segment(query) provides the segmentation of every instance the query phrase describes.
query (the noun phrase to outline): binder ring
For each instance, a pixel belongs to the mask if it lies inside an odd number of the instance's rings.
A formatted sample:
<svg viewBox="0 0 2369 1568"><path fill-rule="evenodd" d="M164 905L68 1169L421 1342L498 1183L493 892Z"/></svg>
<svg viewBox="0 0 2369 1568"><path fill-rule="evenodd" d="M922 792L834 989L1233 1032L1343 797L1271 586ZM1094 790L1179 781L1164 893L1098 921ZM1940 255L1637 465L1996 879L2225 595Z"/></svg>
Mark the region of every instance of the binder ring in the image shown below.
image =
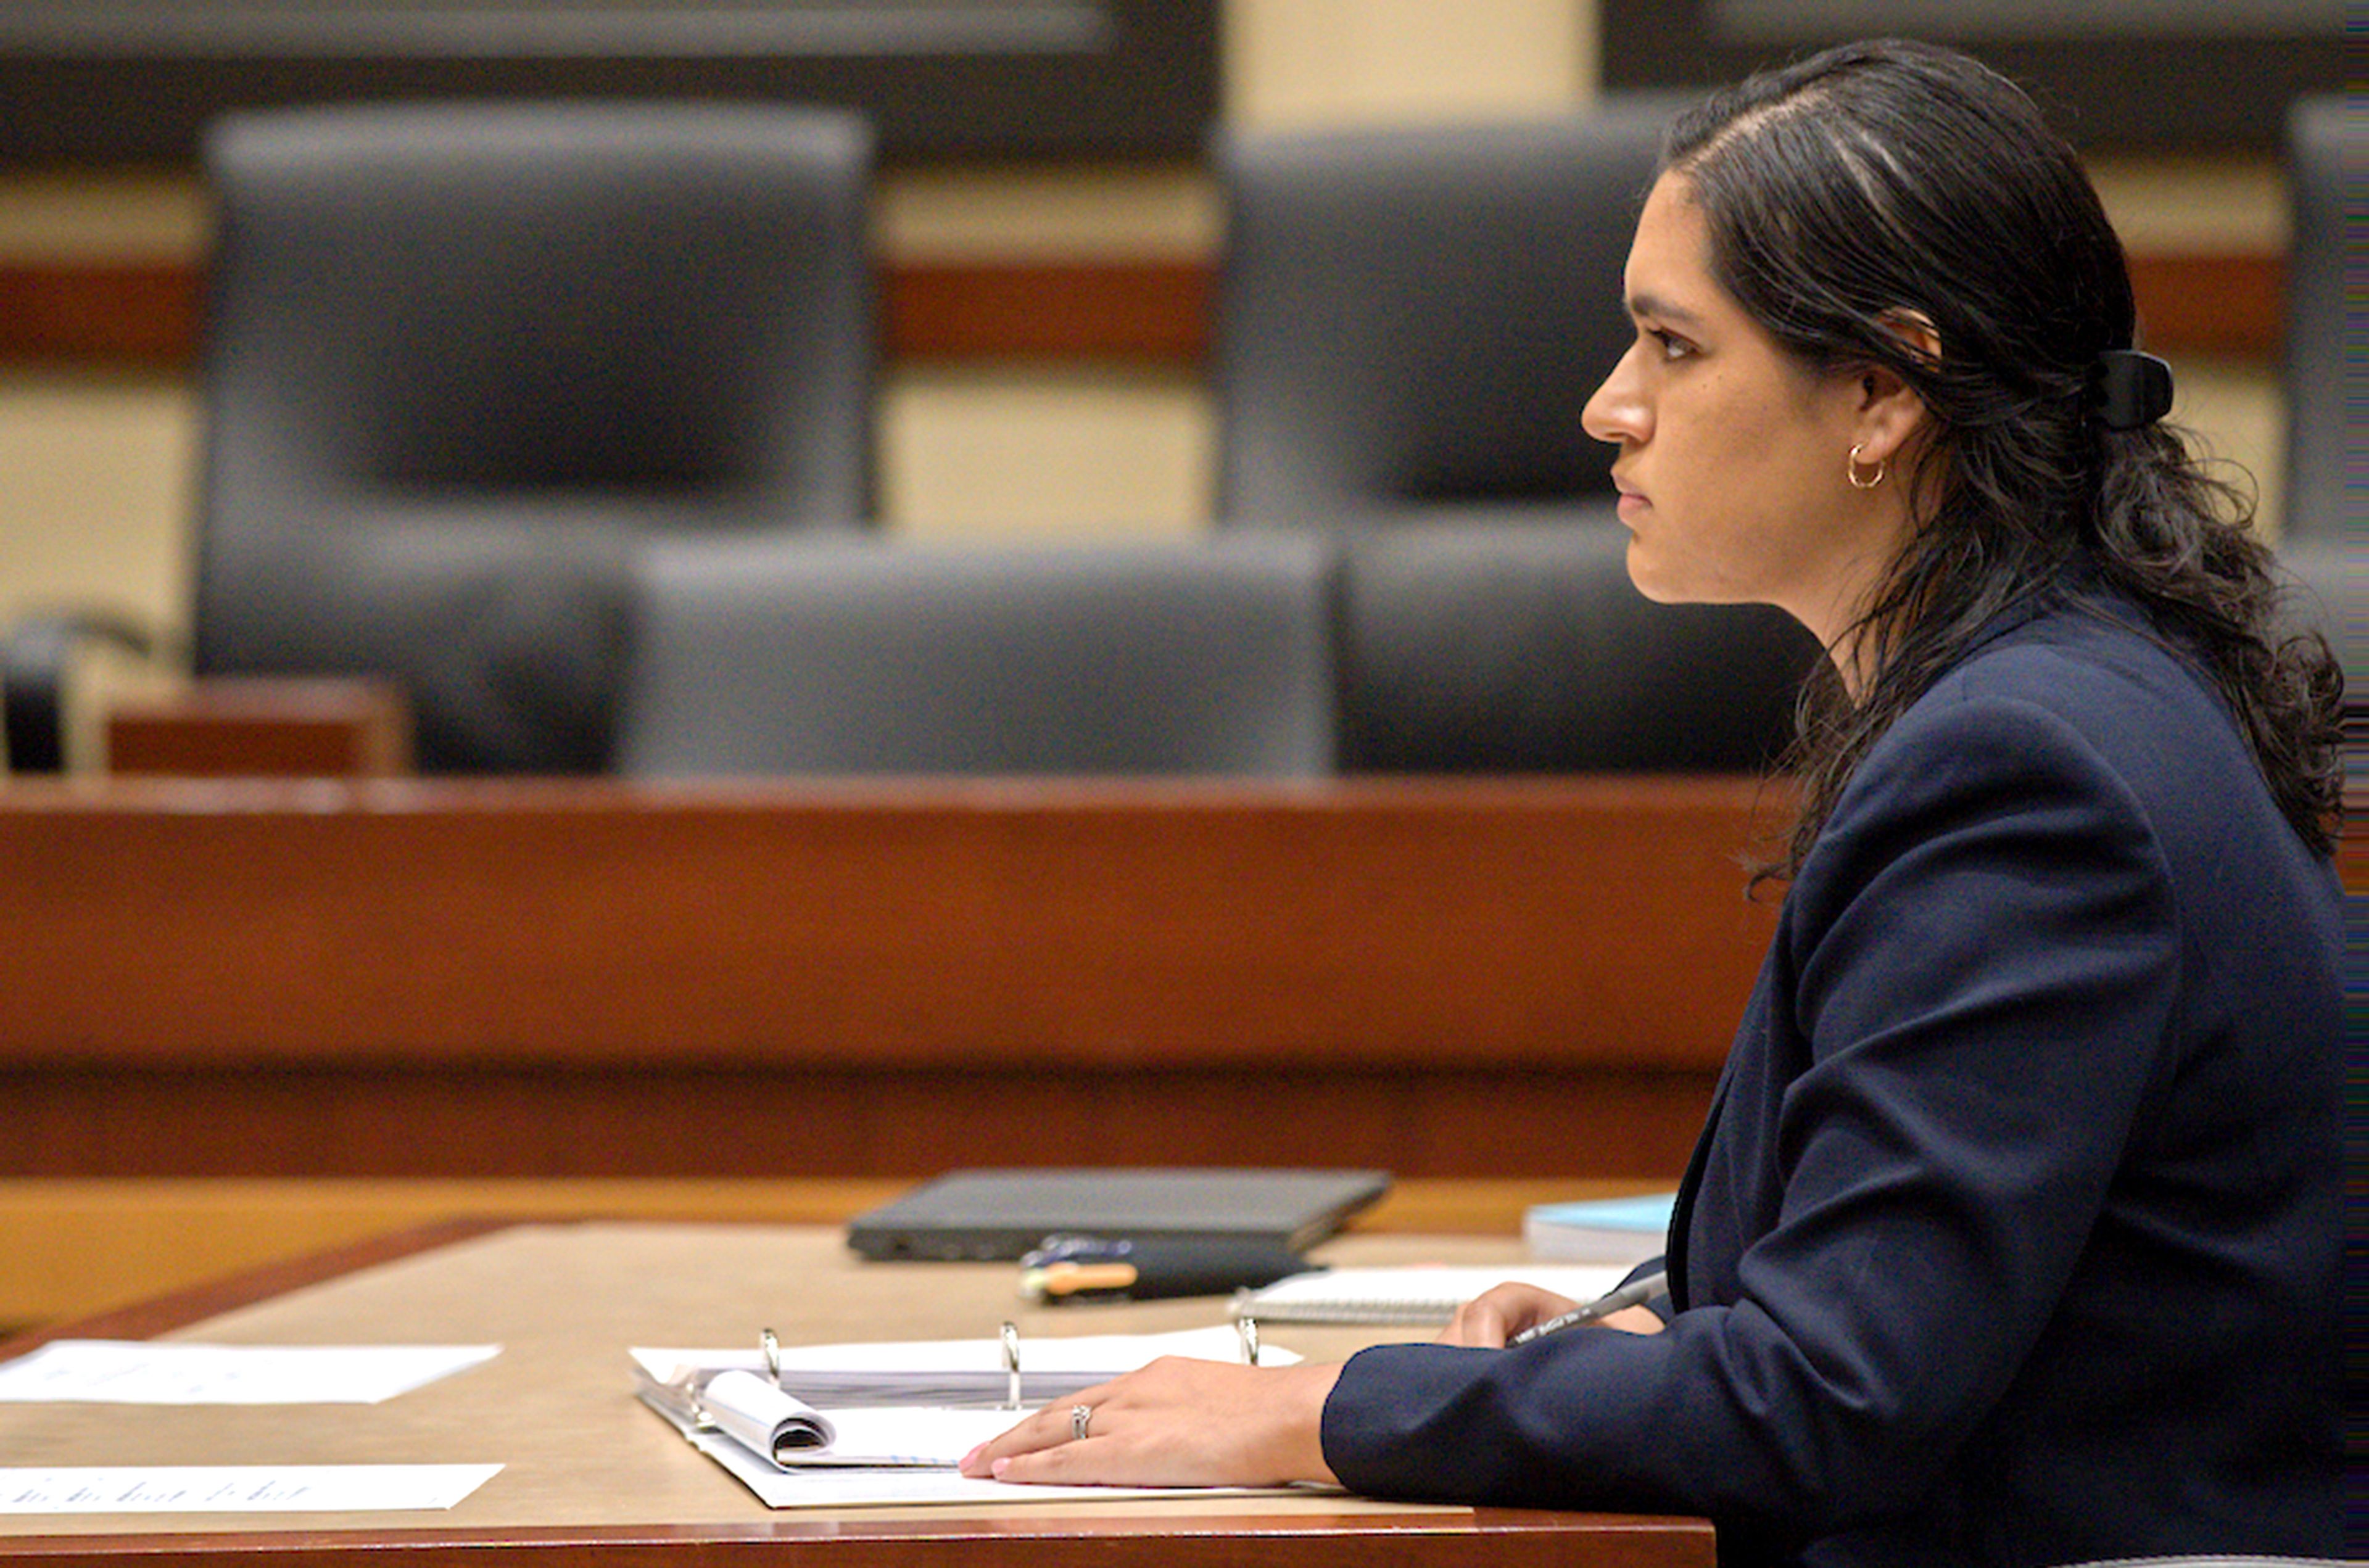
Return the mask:
<svg viewBox="0 0 2369 1568"><path fill-rule="evenodd" d="M1254 1318L1245 1314L1235 1320L1244 1363L1254 1368L1260 1364L1260 1344L1258 1329Z"/></svg>
<svg viewBox="0 0 2369 1568"><path fill-rule="evenodd" d="M761 1349L769 1378L778 1386L781 1380L781 1358L779 1340L774 1331L770 1328L761 1330L760 1340Z"/></svg>
<svg viewBox="0 0 2369 1568"><path fill-rule="evenodd" d="M1020 1367L1019 1334L1015 1324L1008 1320L1001 1323L1001 1336L1004 1366L1007 1377L1007 1408L1017 1409L1022 1405L1022 1385Z"/></svg>

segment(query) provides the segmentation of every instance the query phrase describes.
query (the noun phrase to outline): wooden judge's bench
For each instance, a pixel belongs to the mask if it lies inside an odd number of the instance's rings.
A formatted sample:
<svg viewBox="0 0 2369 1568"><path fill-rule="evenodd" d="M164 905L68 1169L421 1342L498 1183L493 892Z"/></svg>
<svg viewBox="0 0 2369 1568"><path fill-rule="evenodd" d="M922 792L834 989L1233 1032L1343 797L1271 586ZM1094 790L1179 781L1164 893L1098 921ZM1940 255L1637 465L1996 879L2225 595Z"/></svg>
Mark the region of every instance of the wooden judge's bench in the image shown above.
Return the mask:
<svg viewBox="0 0 2369 1568"><path fill-rule="evenodd" d="M0 789L0 1173L14 1175L911 1175L961 1163L1372 1163L1410 1174L1673 1174L1680 1167L1773 921L1741 868L1766 790L1746 780L1347 781L1305 784L1008 781L644 786L585 783L111 779Z"/></svg>
<svg viewBox="0 0 2369 1568"><path fill-rule="evenodd" d="M665 785L408 778L372 714L316 687L258 705L220 692L116 735L121 772L0 785L0 1323L102 1305L108 1237L172 1254L127 1283L145 1291L197 1278L194 1247L214 1266L245 1265L269 1248L222 1249L279 1226L292 1247L345 1239L308 1216L372 1200L356 1184L509 1184L491 1207L516 1213L522 1183L692 1184L702 1194L791 1178L904 1182L963 1164L1371 1165L1404 1177L1670 1183L1680 1172L1773 923L1774 899L1748 899L1746 862L1784 818L1780 789L1745 778L1337 779L1289 784L1235 781L865 780ZM236 777L242 755L315 775ZM269 1184L307 1184L283 1203L254 1197Z"/></svg>

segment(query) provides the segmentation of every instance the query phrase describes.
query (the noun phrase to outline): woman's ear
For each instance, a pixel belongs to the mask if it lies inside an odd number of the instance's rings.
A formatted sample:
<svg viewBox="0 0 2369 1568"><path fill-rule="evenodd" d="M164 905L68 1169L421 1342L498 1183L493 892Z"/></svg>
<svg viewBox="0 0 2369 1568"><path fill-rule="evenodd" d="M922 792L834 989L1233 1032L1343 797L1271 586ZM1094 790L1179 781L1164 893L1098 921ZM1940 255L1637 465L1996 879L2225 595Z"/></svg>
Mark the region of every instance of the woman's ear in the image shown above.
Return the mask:
<svg viewBox="0 0 2369 1568"><path fill-rule="evenodd" d="M1862 367L1856 379L1855 438L1865 463L1889 462L1907 448L1914 438L1931 424L1931 416L1920 395L1899 372L1888 365L1876 363ZM1938 364L1941 352L1940 338L1930 320L1920 312L1902 311L1890 314L1883 325L1917 359Z"/></svg>

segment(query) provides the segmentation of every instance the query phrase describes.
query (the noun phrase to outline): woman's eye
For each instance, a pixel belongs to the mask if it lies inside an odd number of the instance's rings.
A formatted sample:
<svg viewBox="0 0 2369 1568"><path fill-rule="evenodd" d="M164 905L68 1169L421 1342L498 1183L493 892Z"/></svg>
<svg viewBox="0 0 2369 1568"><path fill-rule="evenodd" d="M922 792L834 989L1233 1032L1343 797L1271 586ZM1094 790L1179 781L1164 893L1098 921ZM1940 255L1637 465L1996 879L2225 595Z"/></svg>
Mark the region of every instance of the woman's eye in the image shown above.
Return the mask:
<svg viewBox="0 0 2369 1568"><path fill-rule="evenodd" d="M1646 334L1656 345L1661 358L1666 361L1680 359L1692 352L1694 347L1685 339L1665 329L1648 327Z"/></svg>

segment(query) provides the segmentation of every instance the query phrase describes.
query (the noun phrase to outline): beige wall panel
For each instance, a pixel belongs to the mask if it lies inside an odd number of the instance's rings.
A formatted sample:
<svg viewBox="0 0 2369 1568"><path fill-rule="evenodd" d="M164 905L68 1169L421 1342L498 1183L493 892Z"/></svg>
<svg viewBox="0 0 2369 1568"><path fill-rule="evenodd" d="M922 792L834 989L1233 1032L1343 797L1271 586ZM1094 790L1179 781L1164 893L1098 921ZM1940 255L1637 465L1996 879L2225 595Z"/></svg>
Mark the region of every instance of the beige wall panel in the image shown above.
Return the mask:
<svg viewBox="0 0 2369 1568"><path fill-rule="evenodd" d="M892 378L880 401L879 501L886 525L898 536L990 538L1184 534L1201 529L1211 507L1214 451L1213 418L1206 393L1191 374L993 367L970 370L915 371Z"/></svg>
<svg viewBox="0 0 2369 1568"><path fill-rule="evenodd" d="M1224 112L1229 123L1254 128L1487 116L1567 109L1592 97L1598 77L1596 9L1591 0L1229 0L1225 7Z"/></svg>
<svg viewBox="0 0 2369 1568"><path fill-rule="evenodd" d="M188 386L174 379L17 373L0 376L0 624L39 606L99 605L133 613L149 624L178 626L186 620L189 577L186 547L197 436L195 401Z"/></svg>
<svg viewBox="0 0 2369 1568"><path fill-rule="evenodd" d="M202 252L211 234L212 210L201 181L194 175L157 173L14 173L0 176L0 255L17 261L92 259L111 262L187 259Z"/></svg>
<svg viewBox="0 0 2369 1568"><path fill-rule="evenodd" d="M880 255L901 261L1007 259L1140 259L1147 257L1200 258L1219 247L1222 221L1217 187L1203 169L1194 166L1087 166L1040 168L965 166L884 171L873 212L876 246Z"/></svg>
<svg viewBox="0 0 2369 1568"><path fill-rule="evenodd" d="M2170 419L2193 430L2204 453L2214 461L2214 472L2257 496L2257 524L2267 539L2278 538L2283 517L2286 425L2284 398L2275 369L2243 361L2184 356L2173 361L2175 401Z"/></svg>
<svg viewBox="0 0 2369 1568"><path fill-rule="evenodd" d="M2126 248L2209 254L2226 249L2283 251L2289 238L2290 211L2284 172L2275 158L2130 157L2092 160L2088 171Z"/></svg>

